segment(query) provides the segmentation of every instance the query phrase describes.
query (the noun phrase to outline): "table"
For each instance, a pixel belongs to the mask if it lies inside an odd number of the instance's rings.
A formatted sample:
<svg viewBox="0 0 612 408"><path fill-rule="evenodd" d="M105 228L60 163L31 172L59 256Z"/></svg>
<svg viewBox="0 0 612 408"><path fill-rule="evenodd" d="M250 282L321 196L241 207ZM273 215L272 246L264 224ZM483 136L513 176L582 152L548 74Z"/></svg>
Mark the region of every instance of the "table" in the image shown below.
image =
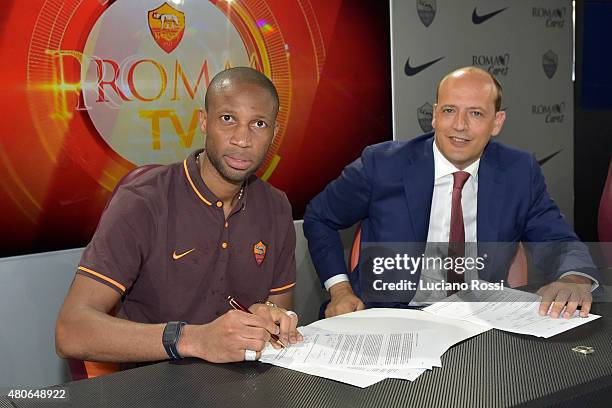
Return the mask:
<svg viewBox="0 0 612 408"><path fill-rule="evenodd" d="M610 407L612 394L612 303L594 304L593 312L603 315L600 319L549 339L543 339L492 330L454 346L442 358L443 367L426 373L413 382L389 379L364 389L260 363L211 364L195 359L160 363L94 379L74 382L56 386L69 389L68 401L45 402L44 406L71 407L164 407L213 406L242 408L259 407L449 407L568 406ZM570 349L577 345L593 346L596 351L589 355L581 355ZM38 400L11 400L16 407L42 406Z"/></svg>

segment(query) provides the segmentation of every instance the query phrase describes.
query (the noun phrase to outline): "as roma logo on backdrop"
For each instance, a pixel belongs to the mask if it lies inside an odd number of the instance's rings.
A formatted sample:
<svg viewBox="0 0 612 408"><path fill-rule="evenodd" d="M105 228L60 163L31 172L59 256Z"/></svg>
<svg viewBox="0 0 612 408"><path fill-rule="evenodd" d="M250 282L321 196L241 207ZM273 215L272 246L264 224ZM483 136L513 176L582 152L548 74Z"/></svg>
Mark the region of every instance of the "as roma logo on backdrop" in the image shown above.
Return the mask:
<svg viewBox="0 0 612 408"><path fill-rule="evenodd" d="M165 52L170 53L178 46L183 37L185 26L185 17L184 13L174 8L166 2L159 7L148 12L148 24L153 37L156 42Z"/></svg>
<svg viewBox="0 0 612 408"><path fill-rule="evenodd" d="M542 66L547 77L550 79L555 75L558 65L558 55L551 50L549 50L544 54L542 56Z"/></svg>
<svg viewBox="0 0 612 408"><path fill-rule="evenodd" d="M257 265L261 265L264 260L266 254L267 246L261 241L260 241L253 246L253 251L254 255Z"/></svg>

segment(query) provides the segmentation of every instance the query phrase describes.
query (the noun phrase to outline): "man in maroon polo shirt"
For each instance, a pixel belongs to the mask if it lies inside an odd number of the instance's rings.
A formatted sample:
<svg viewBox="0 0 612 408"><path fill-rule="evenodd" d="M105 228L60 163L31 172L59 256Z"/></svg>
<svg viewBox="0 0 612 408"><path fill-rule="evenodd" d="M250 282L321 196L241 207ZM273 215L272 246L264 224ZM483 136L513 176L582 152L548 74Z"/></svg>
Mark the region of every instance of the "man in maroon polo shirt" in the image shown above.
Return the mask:
<svg viewBox="0 0 612 408"><path fill-rule="evenodd" d="M298 317L290 311L296 276L294 251L295 236L290 205L285 194L252 175L262 162L277 130L276 118L279 107L278 95L271 81L262 74L250 68L240 67L223 71L212 79L205 97L205 108L200 117L202 131L206 133L206 149L193 152L183 162L157 168L120 187L104 213L94 236L83 255L74 280L60 311L56 326L56 348L59 356L87 360L117 362L143 362L191 356L214 362L226 362L256 359L272 334L278 334L286 344L303 340L296 328ZM249 306L252 314L229 309L227 298L230 294Z"/></svg>

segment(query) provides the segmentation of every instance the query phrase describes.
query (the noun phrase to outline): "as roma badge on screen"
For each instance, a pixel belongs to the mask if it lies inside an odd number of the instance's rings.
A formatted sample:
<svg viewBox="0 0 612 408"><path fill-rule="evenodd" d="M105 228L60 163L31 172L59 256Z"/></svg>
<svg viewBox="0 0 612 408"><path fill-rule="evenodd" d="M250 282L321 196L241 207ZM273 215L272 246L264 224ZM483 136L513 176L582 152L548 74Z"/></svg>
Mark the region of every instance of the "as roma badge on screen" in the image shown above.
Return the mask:
<svg viewBox="0 0 612 408"><path fill-rule="evenodd" d="M255 259L257 265L261 265L264 260L266 254L267 248L267 246L261 241L260 241L253 246L253 251Z"/></svg>
<svg viewBox="0 0 612 408"><path fill-rule="evenodd" d="M148 12L148 24L153 37L156 42L165 52L170 53L178 46L183 37L185 26L185 14L169 5L166 2L157 8Z"/></svg>

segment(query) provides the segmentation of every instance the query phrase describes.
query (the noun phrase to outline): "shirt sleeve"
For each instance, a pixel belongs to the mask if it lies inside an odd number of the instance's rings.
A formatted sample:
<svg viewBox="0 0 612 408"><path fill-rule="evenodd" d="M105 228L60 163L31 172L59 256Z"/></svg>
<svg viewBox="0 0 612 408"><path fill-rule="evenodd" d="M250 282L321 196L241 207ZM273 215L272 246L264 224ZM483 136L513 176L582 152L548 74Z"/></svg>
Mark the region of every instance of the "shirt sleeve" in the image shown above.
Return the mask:
<svg viewBox="0 0 612 408"><path fill-rule="evenodd" d="M285 194L284 197L286 210L282 214L282 223L286 225L283 243L276 264L277 266L274 272L274 276L271 288L269 294L274 295L285 293L294 289L296 282L296 271L295 252L296 238L295 229L292 216L291 207Z"/></svg>
<svg viewBox="0 0 612 408"><path fill-rule="evenodd" d="M93 238L86 248L82 256L76 273L93 279L112 288L122 296L128 291L138 276L141 266L149 251L149 245L154 227L150 210L146 204L146 200L130 188L126 186L119 189L103 213Z"/></svg>

